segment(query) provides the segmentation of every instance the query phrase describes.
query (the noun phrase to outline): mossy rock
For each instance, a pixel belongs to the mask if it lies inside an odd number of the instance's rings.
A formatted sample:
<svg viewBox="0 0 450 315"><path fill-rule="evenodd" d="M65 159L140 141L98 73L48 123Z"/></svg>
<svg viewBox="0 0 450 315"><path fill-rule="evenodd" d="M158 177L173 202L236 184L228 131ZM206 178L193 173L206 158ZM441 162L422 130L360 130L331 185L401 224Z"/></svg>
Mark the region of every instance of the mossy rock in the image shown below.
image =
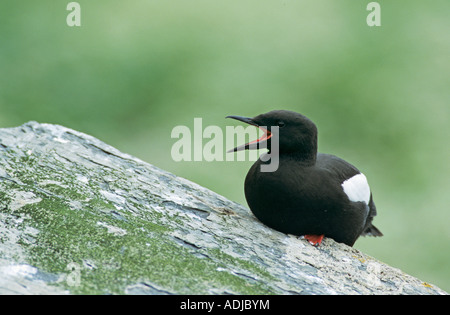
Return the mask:
<svg viewBox="0 0 450 315"><path fill-rule="evenodd" d="M248 209L196 184L162 170L118 150L90 136L61 126L30 122L17 128L0 129L0 294L52 294L59 293L84 294L347 294L446 294L442 290L403 273L345 245L326 239L318 249L300 239L272 230L255 219Z"/></svg>

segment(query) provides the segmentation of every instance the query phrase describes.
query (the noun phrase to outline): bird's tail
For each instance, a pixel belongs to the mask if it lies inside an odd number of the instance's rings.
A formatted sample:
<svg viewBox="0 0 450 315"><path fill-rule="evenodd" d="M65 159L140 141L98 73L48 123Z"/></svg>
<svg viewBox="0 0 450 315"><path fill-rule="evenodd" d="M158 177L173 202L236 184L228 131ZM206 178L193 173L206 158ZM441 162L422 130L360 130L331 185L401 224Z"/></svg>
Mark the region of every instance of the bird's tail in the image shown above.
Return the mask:
<svg viewBox="0 0 450 315"><path fill-rule="evenodd" d="M371 224L363 231L364 232L360 235L365 236L371 236L378 237L383 236L383 234L378 228Z"/></svg>

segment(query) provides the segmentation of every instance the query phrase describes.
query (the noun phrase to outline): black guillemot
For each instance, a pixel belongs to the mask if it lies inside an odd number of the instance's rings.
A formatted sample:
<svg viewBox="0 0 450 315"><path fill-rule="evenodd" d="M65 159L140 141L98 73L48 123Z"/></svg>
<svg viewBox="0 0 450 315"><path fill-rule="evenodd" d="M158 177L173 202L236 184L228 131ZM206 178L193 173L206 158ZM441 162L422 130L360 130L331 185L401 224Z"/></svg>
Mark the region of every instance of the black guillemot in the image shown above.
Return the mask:
<svg viewBox="0 0 450 315"><path fill-rule="evenodd" d="M250 169L245 180L245 197L252 212L262 223L278 231L304 237L313 245L317 246L321 243L324 236L352 246L360 235L380 236L384 235L371 223L377 212L366 177L355 167L342 159L333 155L317 153L317 127L310 119L298 113L284 110L276 110L251 118L236 116L226 116L258 127L264 131L264 135L259 139L240 146L230 151L261 148L264 144L271 151L272 134L275 129L278 134L278 168L272 172L261 171L261 165L269 163L262 155Z"/></svg>

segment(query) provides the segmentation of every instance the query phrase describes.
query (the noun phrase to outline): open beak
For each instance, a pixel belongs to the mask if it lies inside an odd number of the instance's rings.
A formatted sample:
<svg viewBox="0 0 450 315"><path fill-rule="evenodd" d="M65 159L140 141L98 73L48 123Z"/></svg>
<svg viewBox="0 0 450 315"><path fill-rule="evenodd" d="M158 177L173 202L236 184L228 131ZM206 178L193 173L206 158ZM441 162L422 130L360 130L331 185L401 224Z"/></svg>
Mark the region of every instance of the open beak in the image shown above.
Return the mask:
<svg viewBox="0 0 450 315"><path fill-rule="evenodd" d="M266 141L272 137L272 135L270 131L265 127L260 126L254 121L251 118L239 116L228 116L225 118L230 118L241 121L248 124L255 126L261 129L264 133L259 139L250 142L239 146L235 148L228 151L226 152L235 152L244 150L248 149L250 150L254 149L258 149L266 147ZM265 146L261 145L264 144Z"/></svg>

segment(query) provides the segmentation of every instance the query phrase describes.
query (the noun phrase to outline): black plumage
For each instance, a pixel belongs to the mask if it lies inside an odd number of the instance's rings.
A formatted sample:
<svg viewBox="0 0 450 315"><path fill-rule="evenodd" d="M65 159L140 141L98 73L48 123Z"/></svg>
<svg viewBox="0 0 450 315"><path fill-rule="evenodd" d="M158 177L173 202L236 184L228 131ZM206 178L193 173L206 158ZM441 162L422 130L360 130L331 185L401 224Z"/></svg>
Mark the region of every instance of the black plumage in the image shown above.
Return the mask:
<svg viewBox="0 0 450 315"><path fill-rule="evenodd" d="M337 241L352 246L360 235L382 236L382 233L371 223L376 213L376 208L365 176L353 165L335 156L317 152L317 126L305 116L291 111L277 110L251 118L236 116L229 117L260 127L266 133L259 139L232 150L255 149L265 144L273 156L272 141L277 141L273 135L278 133L279 162L277 170L270 172L261 172L261 165L272 163L260 158L250 169L245 180L245 196L251 210L260 221L270 227L285 233L304 236L314 245L320 244L323 236L332 238ZM277 126L278 132L274 132Z"/></svg>

